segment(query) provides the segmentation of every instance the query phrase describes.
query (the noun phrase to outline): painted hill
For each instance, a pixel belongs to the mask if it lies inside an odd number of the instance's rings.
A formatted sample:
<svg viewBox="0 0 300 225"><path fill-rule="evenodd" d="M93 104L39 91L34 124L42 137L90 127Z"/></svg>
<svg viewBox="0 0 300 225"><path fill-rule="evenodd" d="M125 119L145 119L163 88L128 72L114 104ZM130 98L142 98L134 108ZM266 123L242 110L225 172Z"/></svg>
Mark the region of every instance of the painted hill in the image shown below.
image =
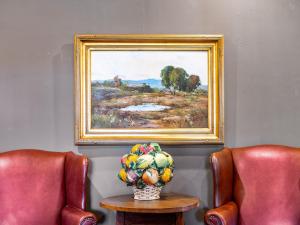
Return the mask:
<svg viewBox="0 0 300 225"><path fill-rule="evenodd" d="M161 81L162 80L156 79L146 79L142 80L123 80L121 81L129 86L142 86L144 84L148 85L152 88L164 89L164 86L162 86ZM200 89L208 90L206 89L208 89L207 85L201 85L197 88ZM105 81L103 80L95 80L92 82L97 82L102 83ZM112 80L106 80L109 81L114 81Z"/></svg>
<svg viewBox="0 0 300 225"><path fill-rule="evenodd" d="M161 83L161 80L155 79L146 79L142 80L123 80L121 81L129 86L142 86L144 84L148 85L152 88L164 89L162 88L164 88ZM114 81L112 79L110 80L94 80L91 82L96 82L103 83L105 81L112 81L110 82Z"/></svg>
<svg viewBox="0 0 300 225"><path fill-rule="evenodd" d="M144 84L148 85L152 88L164 89L162 88L164 88L161 83L161 80L155 79L145 79L143 80L123 80L122 82L126 83L129 86L139 86Z"/></svg>

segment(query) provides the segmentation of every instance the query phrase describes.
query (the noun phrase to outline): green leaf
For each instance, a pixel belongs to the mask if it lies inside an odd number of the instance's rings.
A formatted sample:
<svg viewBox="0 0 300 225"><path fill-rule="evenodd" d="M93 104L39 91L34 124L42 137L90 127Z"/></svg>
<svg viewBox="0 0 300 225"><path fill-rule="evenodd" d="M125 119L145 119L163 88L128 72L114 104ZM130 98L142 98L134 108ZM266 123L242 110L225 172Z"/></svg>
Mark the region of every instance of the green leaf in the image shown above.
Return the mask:
<svg viewBox="0 0 300 225"><path fill-rule="evenodd" d="M154 147L155 149L155 151L160 152L158 151L162 151L160 145L157 143L151 143L150 145Z"/></svg>
<svg viewBox="0 0 300 225"><path fill-rule="evenodd" d="M159 181L154 185L157 187L161 187L165 186L165 183L163 181Z"/></svg>
<svg viewBox="0 0 300 225"><path fill-rule="evenodd" d="M145 188L146 184L144 183L142 179L139 179L137 182L136 187L139 189L141 189Z"/></svg>

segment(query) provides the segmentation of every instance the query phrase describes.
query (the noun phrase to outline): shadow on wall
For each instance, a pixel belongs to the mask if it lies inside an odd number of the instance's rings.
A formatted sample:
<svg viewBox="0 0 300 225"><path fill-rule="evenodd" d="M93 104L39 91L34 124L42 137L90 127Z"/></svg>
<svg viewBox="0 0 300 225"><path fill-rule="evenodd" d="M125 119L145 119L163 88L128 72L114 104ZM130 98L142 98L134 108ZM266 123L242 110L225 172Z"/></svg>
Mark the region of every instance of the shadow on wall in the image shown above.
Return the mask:
<svg viewBox="0 0 300 225"><path fill-rule="evenodd" d="M162 148L174 157L175 165L174 178L163 190L163 192L174 192L192 195L200 197L200 207L185 214L185 218L186 224L203 224L203 217L206 210L212 207L212 175L209 162L209 155L213 152L220 150L224 145L212 145L204 146L200 145L182 146L161 146ZM99 208L99 201L104 198L115 195L127 194L131 194L132 192L131 188L124 185L117 177L118 170L120 169L120 159L122 155L128 153L131 147L129 146L80 146L78 149L79 152L88 156L90 160L89 175L88 173L89 181L89 196L88 209L101 217L101 224L110 225L115 224L115 212Z"/></svg>
<svg viewBox="0 0 300 225"><path fill-rule="evenodd" d="M106 219L106 215L99 209L92 208L91 205L92 193L93 193L96 191L91 189L94 187L91 185L91 181L88 177L87 182L87 188L86 192L87 202L87 209L95 214L96 218L97 218L98 224L102 224Z"/></svg>

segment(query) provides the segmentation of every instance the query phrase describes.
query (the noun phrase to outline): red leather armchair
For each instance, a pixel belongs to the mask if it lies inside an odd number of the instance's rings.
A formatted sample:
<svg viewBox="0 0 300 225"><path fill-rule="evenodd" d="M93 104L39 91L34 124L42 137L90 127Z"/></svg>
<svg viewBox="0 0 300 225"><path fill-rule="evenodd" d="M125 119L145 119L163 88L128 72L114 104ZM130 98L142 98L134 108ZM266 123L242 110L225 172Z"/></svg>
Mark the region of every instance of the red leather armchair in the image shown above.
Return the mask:
<svg viewBox="0 0 300 225"><path fill-rule="evenodd" d="M213 170L214 192L214 209L209 210L205 216L206 223L210 225L300 225L300 148L295 148L283 146L269 145L230 149L226 148L219 152L213 153L211 157L211 161Z"/></svg>
<svg viewBox="0 0 300 225"><path fill-rule="evenodd" d="M17 150L13 151L0 153L0 225L96 225L96 218L92 213L84 211L86 202L85 191L88 162L86 157L77 155L71 152L66 152L62 153L37 150Z"/></svg>

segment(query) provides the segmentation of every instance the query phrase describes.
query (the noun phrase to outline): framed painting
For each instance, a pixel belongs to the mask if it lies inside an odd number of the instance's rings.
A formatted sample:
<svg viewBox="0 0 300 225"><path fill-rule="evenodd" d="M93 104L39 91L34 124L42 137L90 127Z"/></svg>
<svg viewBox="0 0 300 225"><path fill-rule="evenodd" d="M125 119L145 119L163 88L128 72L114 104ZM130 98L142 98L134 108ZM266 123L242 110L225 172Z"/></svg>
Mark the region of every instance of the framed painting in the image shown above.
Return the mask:
<svg viewBox="0 0 300 225"><path fill-rule="evenodd" d="M158 142L164 144L197 144L201 143L218 144L223 143L224 130L223 123L224 118L223 101L223 69L224 51L222 35L75 35L74 51L76 119L75 124L75 137L77 145L100 144L112 144L146 142Z"/></svg>

